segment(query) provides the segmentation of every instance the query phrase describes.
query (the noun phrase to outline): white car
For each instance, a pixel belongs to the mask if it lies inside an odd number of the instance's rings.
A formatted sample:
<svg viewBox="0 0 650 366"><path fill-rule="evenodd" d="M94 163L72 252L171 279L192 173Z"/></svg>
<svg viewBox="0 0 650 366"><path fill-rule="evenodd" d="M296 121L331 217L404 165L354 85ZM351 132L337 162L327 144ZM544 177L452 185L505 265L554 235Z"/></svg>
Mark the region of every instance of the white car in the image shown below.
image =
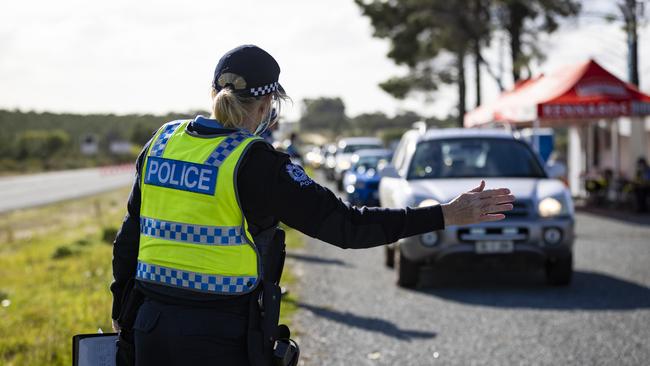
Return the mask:
<svg viewBox="0 0 650 366"><path fill-rule="evenodd" d="M337 144L337 151L335 156L334 179L337 183L338 189L342 190L343 186L342 182L344 174L351 166L351 159L354 153L360 150L369 149L383 149L383 144L380 139L372 137L352 137L350 138L344 138L339 140Z"/></svg>
<svg viewBox="0 0 650 366"><path fill-rule="evenodd" d="M465 226L450 226L443 230L403 239L386 248L386 264L396 267L398 285L405 287L416 287L422 266L438 266L447 263L456 268L469 262L496 262L504 265L517 264L542 266L546 272L547 283L555 285L568 285L573 272L574 208L569 191L561 181L550 177L541 160L527 144L503 130L447 129L448 130L409 131L402 138L391 163L383 170L379 188L381 206L396 208L424 206L447 202L479 184L481 179L486 179L487 188L507 187L515 194L514 209L506 214L506 220Z"/></svg>

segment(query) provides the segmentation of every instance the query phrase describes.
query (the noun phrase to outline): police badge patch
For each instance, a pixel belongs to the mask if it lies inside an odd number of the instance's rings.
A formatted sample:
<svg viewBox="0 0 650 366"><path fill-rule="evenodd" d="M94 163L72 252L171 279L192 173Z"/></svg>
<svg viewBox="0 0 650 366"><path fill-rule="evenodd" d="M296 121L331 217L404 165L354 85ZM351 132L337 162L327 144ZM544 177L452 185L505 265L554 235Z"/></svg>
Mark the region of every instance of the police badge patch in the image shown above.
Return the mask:
<svg viewBox="0 0 650 366"><path fill-rule="evenodd" d="M307 186L313 183L312 179L308 176L301 166L290 163L286 164L286 170L288 174L295 182L299 183L301 187Z"/></svg>

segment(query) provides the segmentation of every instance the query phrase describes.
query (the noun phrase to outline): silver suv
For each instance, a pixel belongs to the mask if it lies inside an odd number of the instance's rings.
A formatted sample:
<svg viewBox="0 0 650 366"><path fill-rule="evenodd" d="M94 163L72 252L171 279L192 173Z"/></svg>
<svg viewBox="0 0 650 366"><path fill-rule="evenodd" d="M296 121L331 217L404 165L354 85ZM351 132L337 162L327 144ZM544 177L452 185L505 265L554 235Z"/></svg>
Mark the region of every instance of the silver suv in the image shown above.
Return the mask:
<svg viewBox="0 0 650 366"><path fill-rule="evenodd" d="M418 283L421 266L436 266L447 262L454 266L461 266L468 261L502 259L498 263L521 263L542 265L545 269L548 284L567 285L571 279L573 268L572 250L574 239L574 206L569 192L561 180L550 178L542 162L527 144L504 130L448 129L447 130L409 131L402 138L395 152L392 163L384 168L379 188L380 204L385 207L425 206L448 202L456 196L478 185L485 178L488 188L509 187L516 198L513 210L507 214L505 220L466 226L450 226L443 230L403 239L386 247L386 265L396 267L398 286L413 287Z"/></svg>

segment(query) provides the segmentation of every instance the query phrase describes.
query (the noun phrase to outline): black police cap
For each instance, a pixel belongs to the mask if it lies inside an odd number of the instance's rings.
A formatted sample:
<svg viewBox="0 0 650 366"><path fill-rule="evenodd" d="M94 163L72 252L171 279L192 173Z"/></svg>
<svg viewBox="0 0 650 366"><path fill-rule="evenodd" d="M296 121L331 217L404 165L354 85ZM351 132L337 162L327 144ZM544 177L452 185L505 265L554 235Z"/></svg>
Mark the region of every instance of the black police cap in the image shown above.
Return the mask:
<svg viewBox="0 0 650 366"><path fill-rule="evenodd" d="M242 45L227 52L219 61L214 73L213 86L217 92L227 87L232 88L237 94L245 96L258 97L274 92L278 90L284 94L284 90L278 81L280 72L280 67L274 58L268 53L262 49L254 45Z"/></svg>

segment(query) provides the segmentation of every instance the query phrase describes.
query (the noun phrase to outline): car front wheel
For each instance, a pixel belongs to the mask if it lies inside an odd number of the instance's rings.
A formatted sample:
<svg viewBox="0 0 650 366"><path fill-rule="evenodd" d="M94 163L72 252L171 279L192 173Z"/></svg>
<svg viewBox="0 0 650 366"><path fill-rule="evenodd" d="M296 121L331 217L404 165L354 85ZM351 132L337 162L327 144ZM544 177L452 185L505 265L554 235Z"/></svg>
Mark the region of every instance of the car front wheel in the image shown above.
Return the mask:
<svg viewBox="0 0 650 366"><path fill-rule="evenodd" d="M573 265L572 254L561 257L550 259L546 264L546 280L549 285L558 286L566 286L570 284L572 277L573 269Z"/></svg>
<svg viewBox="0 0 650 366"><path fill-rule="evenodd" d="M412 288L416 287L419 279L419 275L420 267L418 263L410 260L404 256L403 256L401 248L397 248L399 249L394 250L396 254L395 263L394 263L397 275L397 282L398 286L406 288Z"/></svg>

